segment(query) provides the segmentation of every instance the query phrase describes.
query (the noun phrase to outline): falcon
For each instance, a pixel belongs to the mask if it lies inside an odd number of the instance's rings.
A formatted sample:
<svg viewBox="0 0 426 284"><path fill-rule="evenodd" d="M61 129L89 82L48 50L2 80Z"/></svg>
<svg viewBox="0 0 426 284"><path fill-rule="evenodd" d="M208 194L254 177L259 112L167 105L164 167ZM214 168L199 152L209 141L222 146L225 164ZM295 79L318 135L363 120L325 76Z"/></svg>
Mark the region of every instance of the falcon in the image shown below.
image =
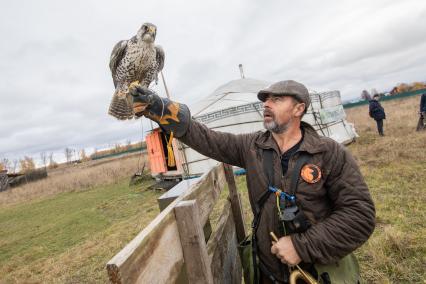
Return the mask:
<svg viewBox="0 0 426 284"><path fill-rule="evenodd" d="M109 108L109 114L120 120L132 119L134 115L132 108L132 101L129 92L129 87L134 84L139 84L147 88L155 80L158 84L158 74L163 68L165 55L161 46L154 44L157 30L156 26L150 23L144 23L138 31L136 35L129 40L123 40L118 42L114 47L111 54L109 66L111 71L115 89Z"/></svg>

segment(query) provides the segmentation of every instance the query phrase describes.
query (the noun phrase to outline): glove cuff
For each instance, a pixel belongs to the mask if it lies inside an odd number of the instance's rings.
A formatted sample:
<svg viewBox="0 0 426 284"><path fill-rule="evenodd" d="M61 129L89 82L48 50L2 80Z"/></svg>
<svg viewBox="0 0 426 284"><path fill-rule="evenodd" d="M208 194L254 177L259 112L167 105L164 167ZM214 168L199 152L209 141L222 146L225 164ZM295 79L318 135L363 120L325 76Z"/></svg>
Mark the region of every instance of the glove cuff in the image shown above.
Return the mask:
<svg viewBox="0 0 426 284"><path fill-rule="evenodd" d="M157 97L161 100L152 104L145 110L144 115L158 123L163 130L164 131L169 134L173 131L176 138L184 136L189 127L191 117L189 108L184 104L177 103L165 98Z"/></svg>

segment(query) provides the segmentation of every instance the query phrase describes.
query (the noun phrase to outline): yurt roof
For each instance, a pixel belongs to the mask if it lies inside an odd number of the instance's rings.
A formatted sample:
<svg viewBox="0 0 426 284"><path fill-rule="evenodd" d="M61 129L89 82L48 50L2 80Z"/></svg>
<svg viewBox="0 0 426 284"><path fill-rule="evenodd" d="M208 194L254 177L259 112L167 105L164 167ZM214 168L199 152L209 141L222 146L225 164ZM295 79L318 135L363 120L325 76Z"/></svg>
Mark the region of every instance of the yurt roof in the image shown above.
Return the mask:
<svg viewBox="0 0 426 284"><path fill-rule="evenodd" d="M242 79L233 80L217 88L213 93L194 104L191 108L192 115L195 116L227 108L257 101L257 92L271 83L270 82L249 78L244 78Z"/></svg>

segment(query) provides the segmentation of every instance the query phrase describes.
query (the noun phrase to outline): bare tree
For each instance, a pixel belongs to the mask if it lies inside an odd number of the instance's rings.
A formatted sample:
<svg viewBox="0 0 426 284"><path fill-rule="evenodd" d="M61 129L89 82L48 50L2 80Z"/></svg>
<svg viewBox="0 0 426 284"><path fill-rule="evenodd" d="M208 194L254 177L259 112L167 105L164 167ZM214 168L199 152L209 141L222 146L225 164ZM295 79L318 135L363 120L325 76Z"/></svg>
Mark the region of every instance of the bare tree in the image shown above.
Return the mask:
<svg viewBox="0 0 426 284"><path fill-rule="evenodd" d="M20 170L22 173L26 173L35 169L35 164L33 158L28 156L24 156L24 159L22 159L18 162L20 162Z"/></svg>
<svg viewBox="0 0 426 284"><path fill-rule="evenodd" d="M49 168L55 168L59 165L54 161L53 155L53 153L52 151L49 155Z"/></svg>
<svg viewBox="0 0 426 284"><path fill-rule="evenodd" d="M18 159L14 159L12 162L11 172L12 171L14 173L16 173L17 169L17 166L19 162Z"/></svg>
<svg viewBox="0 0 426 284"><path fill-rule="evenodd" d="M79 154L79 157L81 161L85 161L89 160L88 156L86 154L85 149L82 149Z"/></svg>
<svg viewBox="0 0 426 284"><path fill-rule="evenodd" d="M42 163L45 169L47 165L47 156L46 151L45 153L44 151L40 153L40 158Z"/></svg>
<svg viewBox="0 0 426 284"><path fill-rule="evenodd" d="M131 141L129 138L126 142L126 150L129 151L131 149L132 145Z"/></svg>
<svg viewBox="0 0 426 284"><path fill-rule="evenodd" d="M72 159L73 151L71 148L66 147L64 151L65 156L67 163L70 163Z"/></svg>
<svg viewBox="0 0 426 284"><path fill-rule="evenodd" d="M0 161L0 170L10 170L10 160L6 158L2 158Z"/></svg>

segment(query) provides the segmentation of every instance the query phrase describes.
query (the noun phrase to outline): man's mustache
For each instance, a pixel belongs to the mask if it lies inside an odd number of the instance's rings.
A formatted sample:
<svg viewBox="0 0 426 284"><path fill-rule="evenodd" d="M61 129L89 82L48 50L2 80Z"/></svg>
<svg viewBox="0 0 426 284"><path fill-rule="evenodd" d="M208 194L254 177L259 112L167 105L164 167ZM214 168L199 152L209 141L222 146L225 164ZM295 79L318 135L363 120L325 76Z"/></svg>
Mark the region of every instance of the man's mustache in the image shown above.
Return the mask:
<svg viewBox="0 0 426 284"><path fill-rule="evenodd" d="M273 119L275 115L274 114L271 110L267 109L264 109L263 114L264 118L266 116L271 116Z"/></svg>

